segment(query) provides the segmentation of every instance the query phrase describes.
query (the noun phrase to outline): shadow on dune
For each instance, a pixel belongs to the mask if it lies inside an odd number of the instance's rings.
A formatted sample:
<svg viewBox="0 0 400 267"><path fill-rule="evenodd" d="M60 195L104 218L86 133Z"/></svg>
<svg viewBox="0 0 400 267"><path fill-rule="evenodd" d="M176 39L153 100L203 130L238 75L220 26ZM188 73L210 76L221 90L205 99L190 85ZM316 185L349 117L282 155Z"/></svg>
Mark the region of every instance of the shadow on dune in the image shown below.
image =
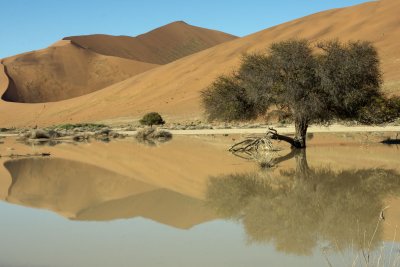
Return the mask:
<svg viewBox="0 0 400 267"><path fill-rule="evenodd" d="M98 221L103 221L126 218L143 217L178 228L187 229L193 226L215 218L215 214L205 207L203 201L169 190L151 185L110 171L97 166L76 161L53 158L29 158L8 161L3 164L11 175L12 181L6 201L17 204L30 207L48 209L73 220Z"/></svg>
<svg viewBox="0 0 400 267"><path fill-rule="evenodd" d="M281 171L276 176L268 170L251 173L234 174L210 178L207 193L207 202L221 217L237 220L242 223L249 241L259 243L273 243L278 250L299 255L309 255L318 245L327 244L329 248L335 251L342 251L349 248L365 249L376 247L382 239L384 222L380 217L381 211L385 209L384 199L391 196L398 196L400 192L400 175L393 170L377 169L355 169L335 171L328 167L324 168L309 168L304 150L298 153L290 153L296 161L296 168Z"/></svg>

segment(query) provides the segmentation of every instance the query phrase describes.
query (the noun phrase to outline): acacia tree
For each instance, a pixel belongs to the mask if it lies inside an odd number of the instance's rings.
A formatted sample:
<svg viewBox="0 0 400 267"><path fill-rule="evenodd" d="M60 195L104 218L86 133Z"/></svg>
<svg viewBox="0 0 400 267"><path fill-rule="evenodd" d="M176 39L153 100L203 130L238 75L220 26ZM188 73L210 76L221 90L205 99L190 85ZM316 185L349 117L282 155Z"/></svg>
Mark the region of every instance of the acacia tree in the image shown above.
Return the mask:
<svg viewBox="0 0 400 267"><path fill-rule="evenodd" d="M295 134L294 138L273 133L273 138L286 141L296 148L306 148L306 135L309 124L318 123L328 124L335 119L360 121L366 123L378 122L369 116L367 120L363 114L371 108L385 109L387 101L380 90L382 82L377 51L370 42L351 42L344 44L337 41L322 42L317 45L317 53L307 40L290 40L270 45L268 53L257 53L243 56L241 67L231 76L221 76L210 86L202 92L202 98L206 113L210 120L222 120L226 121L252 119L267 112L271 109L277 109L291 118L295 125ZM399 116L400 104L394 108L394 115L386 116L386 121Z"/></svg>

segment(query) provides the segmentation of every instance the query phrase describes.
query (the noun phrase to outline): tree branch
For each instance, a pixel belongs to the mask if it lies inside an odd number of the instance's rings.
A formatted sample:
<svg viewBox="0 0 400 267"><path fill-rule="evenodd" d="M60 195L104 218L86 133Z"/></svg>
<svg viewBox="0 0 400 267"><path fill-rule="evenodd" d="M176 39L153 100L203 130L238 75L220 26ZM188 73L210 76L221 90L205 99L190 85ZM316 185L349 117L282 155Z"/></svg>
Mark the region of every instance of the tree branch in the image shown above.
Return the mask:
<svg viewBox="0 0 400 267"><path fill-rule="evenodd" d="M278 134L276 129L270 128L269 129L266 135L269 135L271 139L276 140L284 141L290 144L291 144L292 147L298 148L298 144L294 138L287 136Z"/></svg>

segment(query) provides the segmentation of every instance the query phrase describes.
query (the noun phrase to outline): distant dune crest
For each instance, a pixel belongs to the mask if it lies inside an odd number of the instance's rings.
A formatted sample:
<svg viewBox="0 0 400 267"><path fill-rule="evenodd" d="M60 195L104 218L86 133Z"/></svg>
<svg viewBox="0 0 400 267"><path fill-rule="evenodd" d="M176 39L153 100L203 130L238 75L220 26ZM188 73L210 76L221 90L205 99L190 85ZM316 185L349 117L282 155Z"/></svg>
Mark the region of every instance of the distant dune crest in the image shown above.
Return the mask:
<svg viewBox="0 0 400 267"><path fill-rule="evenodd" d="M115 36L99 34L67 37L63 40L70 40L74 43L100 54L125 58L155 64L166 64L181 58L195 53L205 49L237 38L236 36L213 30L192 26L182 21L177 21L136 37L122 36Z"/></svg>
<svg viewBox="0 0 400 267"><path fill-rule="evenodd" d="M2 63L5 67L6 73L9 79L9 86L1 98L6 101L28 103L38 103L59 101L91 93L156 67L160 64L165 64L224 42L232 40L237 37L225 33L201 28L189 25L183 22L175 22L136 37L101 35L92 35L67 37L53 44L48 48L19 55L4 59Z"/></svg>

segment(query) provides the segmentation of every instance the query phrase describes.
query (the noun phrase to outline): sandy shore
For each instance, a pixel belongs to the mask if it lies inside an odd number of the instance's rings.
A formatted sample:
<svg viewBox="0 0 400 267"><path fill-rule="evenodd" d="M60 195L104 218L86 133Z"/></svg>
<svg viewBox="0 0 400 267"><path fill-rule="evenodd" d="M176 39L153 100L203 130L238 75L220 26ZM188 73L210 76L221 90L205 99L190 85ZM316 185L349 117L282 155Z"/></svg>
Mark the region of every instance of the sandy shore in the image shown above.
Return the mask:
<svg viewBox="0 0 400 267"><path fill-rule="evenodd" d="M333 132L331 133L346 132L400 132L400 126L384 126L386 127L378 126L350 126L336 125L332 125L328 127L322 126L312 126L308 128L308 133L326 133ZM201 135L224 134L256 134L265 133L267 130L267 128L233 128L229 129L213 129L191 130L167 130L174 135ZM290 134L295 132L294 126L288 126L286 127L274 127L279 133L286 134ZM122 134L132 135L136 134L136 131L117 131Z"/></svg>

